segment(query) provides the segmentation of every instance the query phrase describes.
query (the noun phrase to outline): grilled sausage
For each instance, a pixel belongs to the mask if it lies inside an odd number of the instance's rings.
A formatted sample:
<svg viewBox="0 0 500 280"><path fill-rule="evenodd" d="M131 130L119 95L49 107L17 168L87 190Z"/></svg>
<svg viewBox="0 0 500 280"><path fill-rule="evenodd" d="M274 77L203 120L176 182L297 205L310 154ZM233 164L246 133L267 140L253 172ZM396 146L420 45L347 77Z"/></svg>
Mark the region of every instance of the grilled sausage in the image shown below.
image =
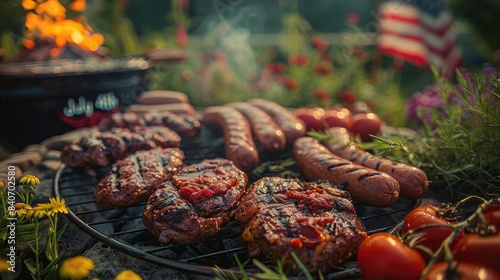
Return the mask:
<svg viewBox="0 0 500 280"><path fill-rule="evenodd" d="M176 114L182 115L195 116L196 112L194 108L191 104L181 103L171 103L169 104L158 104L152 105L134 104L129 106L126 110L128 112L142 113L156 111L169 111Z"/></svg>
<svg viewBox="0 0 500 280"><path fill-rule="evenodd" d="M203 113L203 123L210 127L222 130L224 138L225 150L225 154L226 158L232 160L237 167L244 171L249 171L256 167L259 161L259 155L252 136L250 125L244 116L240 112L233 108L226 106L213 106L205 109Z"/></svg>
<svg viewBox="0 0 500 280"><path fill-rule="evenodd" d="M331 152L317 140L308 136L297 139L294 143L293 148L293 156L298 166L306 177L311 180L316 180L323 179L342 186L351 194L352 198L360 203L373 206L385 207L393 205L399 199L399 183L392 177L384 173L358 165L337 156Z"/></svg>
<svg viewBox="0 0 500 280"><path fill-rule="evenodd" d="M258 98L248 99L249 103L258 107L263 110L267 113L276 121L279 126L284 132L286 136L286 140L288 144L292 145L295 140L300 137L306 135L306 127L302 120L298 119L292 112L283 107L277 103L267 100Z"/></svg>
<svg viewBox="0 0 500 280"><path fill-rule="evenodd" d="M278 152L283 151L286 147L286 138L284 132L272 118L263 110L249 103L243 102L232 102L225 105L235 108L246 117L251 127L252 132L256 139L258 144L265 150L271 152Z"/></svg>
<svg viewBox="0 0 500 280"><path fill-rule="evenodd" d="M184 103L189 103L189 100L186 94L180 92L167 90L152 90L150 91L146 91L140 94L137 99L137 104L148 105L161 104Z"/></svg>
<svg viewBox="0 0 500 280"><path fill-rule="evenodd" d="M360 149L353 143L349 134L345 128L338 127L334 127L327 130L326 133L332 136L332 140L328 140L321 143L324 145L333 153L343 158L372 169L378 170L391 176L399 182L400 188L400 196L409 199L417 199L423 197L427 192L429 184L428 179L424 171L418 168L400 163L394 162L388 159L377 157L366 151Z"/></svg>

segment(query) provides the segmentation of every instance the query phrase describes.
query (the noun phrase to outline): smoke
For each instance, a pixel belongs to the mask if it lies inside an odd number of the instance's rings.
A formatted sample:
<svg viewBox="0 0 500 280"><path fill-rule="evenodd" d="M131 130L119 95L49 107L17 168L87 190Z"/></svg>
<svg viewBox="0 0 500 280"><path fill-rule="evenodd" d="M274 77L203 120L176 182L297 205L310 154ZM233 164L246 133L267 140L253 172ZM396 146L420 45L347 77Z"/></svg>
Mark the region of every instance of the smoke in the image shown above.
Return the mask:
<svg viewBox="0 0 500 280"><path fill-rule="evenodd" d="M247 0L213 0L210 6L204 6L209 11L191 32L202 37L203 48L220 51L224 52L229 63L236 73L245 77L260 70L255 49L251 42L253 34L270 33L276 33L280 32L281 25L280 8L274 1L267 1L271 3L256 2Z"/></svg>

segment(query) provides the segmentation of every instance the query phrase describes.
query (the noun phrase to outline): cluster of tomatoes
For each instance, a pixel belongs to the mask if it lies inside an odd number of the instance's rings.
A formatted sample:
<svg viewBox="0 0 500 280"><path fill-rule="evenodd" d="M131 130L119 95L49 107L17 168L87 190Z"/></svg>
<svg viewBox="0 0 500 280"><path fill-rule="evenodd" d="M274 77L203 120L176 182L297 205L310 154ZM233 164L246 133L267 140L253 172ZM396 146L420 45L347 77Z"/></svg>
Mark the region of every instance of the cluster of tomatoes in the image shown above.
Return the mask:
<svg viewBox="0 0 500 280"><path fill-rule="evenodd" d="M296 109L295 116L300 119L305 123L307 130L323 131L331 127L344 127L353 134L360 137L361 140L366 142L371 140L371 135L375 135L380 132L382 124L381 118L376 114L369 112L355 112L343 107L334 107L325 109L320 107L304 107Z"/></svg>
<svg viewBox="0 0 500 280"><path fill-rule="evenodd" d="M461 219L457 213L457 207L446 205L439 207L430 204L416 207L406 216L399 233L395 235L384 232L375 233L367 237L359 247L357 258L359 268L363 279L367 280L376 279L417 279L434 280L441 279L476 280L485 280L500 279L500 206L498 198L494 203L486 203L479 206L475 212L465 219Z"/></svg>

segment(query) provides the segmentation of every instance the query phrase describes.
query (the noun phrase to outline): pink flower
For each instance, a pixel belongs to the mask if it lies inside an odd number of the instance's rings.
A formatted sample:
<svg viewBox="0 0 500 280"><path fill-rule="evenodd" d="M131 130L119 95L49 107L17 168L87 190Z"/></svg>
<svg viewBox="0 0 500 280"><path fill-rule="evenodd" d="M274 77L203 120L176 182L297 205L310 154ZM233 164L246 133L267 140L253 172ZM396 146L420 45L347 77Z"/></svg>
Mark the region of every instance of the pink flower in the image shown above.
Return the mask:
<svg viewBox="0 0 500 280"><path fill-rule="evenodd" d="M312 46L318 50L320 51L324 51L328 49L329 45L327 41L323 38L317 37L313 37L310 41L311 46Z"/></svg>
<svg viewBox="0 0 500 280"><path fill-rule="evenodd" d="M265 92L267 89L267 85L265 83L257 81L253 82L252 82L250 86L252 90L260 92Z"/></svg>
<svg viewBox="0 0 500 280"><path fill-rule="evenodd" d="M179 0L179 6L183 11L187 11L189 7L189 0Z"/></svg>
<svg viewBox="0 0 500 280"><path fill-rule="evenodd" d="M353 92L347 91L343 91L339 93L339 99L347 103L352 104L356 102L357 101L357 97L355 93Z"/></svg>
<svg viewBox="0 0 500 280"><path fill-rule="evenodd" d="M313 70L317 73L321 75L329 75L333 73L333 68L330 64L326 63L320 63L315 66L314 66Z"/></svg>
<svg viewBox="0 0 500 280"><path fill-rule="evenodd" d="M367 54L365 50L363 48L355 46L355 47L352 48L351 51L352 54L357 57L361 60L366 60L367 56Z"/></svg>
<svg viewBox="0 0 500 280"><path fill-rule="evenodd" d="M327 53L321 53L320 57L320 61L329 62L329 63L333 62L333 56L331 54Z"/></svg>
<svg viewBox="0 0 500 280"><path fill-rule="evenodd" d="M299 88L299 85L295 79L291 77L287 76L284 76L280 78L282 85L287 89L291 91L295 90Z"/></svg>
<svg viewBox="0 0 500 280"><path fill-rule="evenodd" d="M272 73L275 74L279 74L284 73L286 69L286 65L283 63L275 62L271 62L273 63L269 63L266 68Z"/></svg>
<svg viewBox="0 0 500 280"><path fill-rule="evenodd" d="M299 55L291 55L288 60L288 62L290 65L303 66L307 66L309 62L309 57L305 55L301 54L297 54Z"/></svg>
<svg viewBox="0 0 500 280"><path fill-rule="evenodd" d="M317 99L321 101L325 101L326 102L330 101L331 97L330 93L328 91L321 89L315 89L313 92L313 96Z"/></svg>
<svg viewBox="0 0 500 280"><path fill-rule="evenodd" d="M188 41L188 35L186 30L184 26L180 26L176 27L176 40L179 46L184 47L187 45Z"/></svg>
<svg viewBox="0 0 500 280"><path fill-rule="evenodd" d="M360 19L360 15L356 13L348 13L347 16L347 22L350 24L354 24L352 25L358 24L358 23Z"/></svg>

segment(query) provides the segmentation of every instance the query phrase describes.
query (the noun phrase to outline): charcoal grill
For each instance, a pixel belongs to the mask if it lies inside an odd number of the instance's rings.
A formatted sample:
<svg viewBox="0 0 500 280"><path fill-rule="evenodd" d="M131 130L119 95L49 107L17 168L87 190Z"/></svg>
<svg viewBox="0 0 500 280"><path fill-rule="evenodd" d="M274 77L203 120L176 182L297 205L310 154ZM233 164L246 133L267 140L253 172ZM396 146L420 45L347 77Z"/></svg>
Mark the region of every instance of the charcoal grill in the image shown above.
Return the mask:
<svg viewBox="0 0 500 280"><path fill-rule="evenodd" d="M229 222L219 234L207 241L192 245L161 244L142 224L141 216L145 203L121 209L112 209L104 208L97 204L93 196L93 189L108 169L74 169L62 164L56 173L54 181L54 194L65 199L69 211L68 218L89 235L116 250L120 251L133 257L159 265L199 275L210 276L215 276L214 266L218 266L221 271L241 276L235 256L242 262L248 259L247 248L241 239L241 230L235 221ZM393 230L413 207L420 202L412 200L400 199L394 206L386 208L370 207L355 203L355 208L360 219L369 233ZM202 127L202 132L200 136L192 139L184 140L182 147L186 156L186 164L195 163L207 158L213 158L223 156L223 138ZM359 276L355 261L351 261L329 274L325 279L350 279ZM291 152L286 152L279 156L262 154L262 160L269 162L279 162L291 157ZM244 269L249 274L255 273L259 270L250 263ZM249 174L250 182L254 181L257 177L253 174ZM258 259L265 264L271 264L265 259Z"/></svg>

